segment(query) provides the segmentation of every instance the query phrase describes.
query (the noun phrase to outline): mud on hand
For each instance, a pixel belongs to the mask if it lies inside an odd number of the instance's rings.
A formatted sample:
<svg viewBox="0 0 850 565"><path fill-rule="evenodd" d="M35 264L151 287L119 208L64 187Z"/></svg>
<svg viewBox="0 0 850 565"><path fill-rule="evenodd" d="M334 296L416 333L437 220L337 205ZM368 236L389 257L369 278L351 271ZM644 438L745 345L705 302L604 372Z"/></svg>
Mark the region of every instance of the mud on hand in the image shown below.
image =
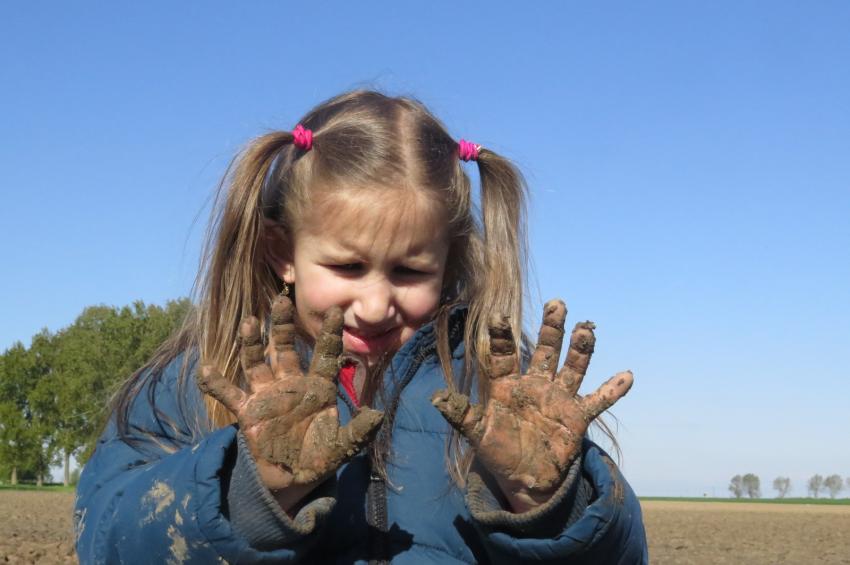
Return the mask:
<svg viewBox="0 0 850 565"><path fill-rule="evenodd" d="M546 303L537 346L533 353L527 374L521 374L514 338L507 318L497 317L491 320L489 329L490 337L489 367L487 384L489 400L483 405L473 405L465 395L444 390L436 392L431 401L450 424L466 438L474 450L477 458L494 477L516 511L527 510L546 500L561 484L571 463L580 451L583 437L592 421L627 393L633 383L632 373L628 371L616 374L593 393L583 397L578 392L595 346L594 323L580 322L573 331L565 364L559 372L557 366L563 341L566 307L560 299Z"/></svg>
<svg viewBox="0 0 850 565"><path fill-rule="evenodd" d="M272 341L275 349L269 364L265 358L259 323L255 317L244 319L240 326L240 360L249 391L244 391L224 378L216 368L203 364L197 374L199 388L226 406L236 417L240 428L246 438L265 484L272 490L298 485L315 485L334 473L338 467L358 453L361 448L373 439L382 421L383 413L367 408L361 408L348 424L340 426L336 407L338 360L342 350L342 335L343 318L341 310L336 306L326 312L321 332L316 341L312 362L307 374L303 373L295 346L294 306L287 296L278 296L272 307Z"/></svg>

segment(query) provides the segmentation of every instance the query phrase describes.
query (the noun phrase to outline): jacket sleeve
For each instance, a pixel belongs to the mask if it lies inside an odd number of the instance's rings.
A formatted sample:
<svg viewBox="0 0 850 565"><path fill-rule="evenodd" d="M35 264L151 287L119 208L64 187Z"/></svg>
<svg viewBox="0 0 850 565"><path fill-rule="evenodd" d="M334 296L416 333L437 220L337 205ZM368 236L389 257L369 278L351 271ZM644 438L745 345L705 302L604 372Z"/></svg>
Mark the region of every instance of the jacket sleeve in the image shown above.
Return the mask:
<svg viewBox="0 0 850 565"><path fill-rule="evenodd" d="M515 563L519 562L589 564L595 563L628 564L648 563L647 543L638 500L610 457L589 440L585 440L581 454L571 467L563 484L547 503L529 512L517 514L507 511L499 498L478 475L471 474L466 498L472 520L492 561L496 563Z"/></svg>
<svg viewBox="0 0 850 565"><path fill-rule="evenodd" d="M178 409L177 375L180 363L179 358L165 369L153 395L153 406L148 400L150 379L135 397L130 410L130 443L119 437L113 416L82 473L75 504L75 538L80 563L133 563L297 562L314 542L321 524L333 505L334 497L320 495L302 508L294 520L268 506L269 494L259 482L255 468L238 453L237 428L230 426L210 432L191 432L195 427L186 422L201 419L188 417ZM240 500L237 504L243 516L250 515L254 503L258 514L274 521L274 526L257 535L249 521L243 520L240 530L231 524L227 493L235 490L254 498L254 502ZM190 379L184 391L191 401L185 403L206 418L201 395ZM238 477L231 477L239 459L243 468Z"/></svg>

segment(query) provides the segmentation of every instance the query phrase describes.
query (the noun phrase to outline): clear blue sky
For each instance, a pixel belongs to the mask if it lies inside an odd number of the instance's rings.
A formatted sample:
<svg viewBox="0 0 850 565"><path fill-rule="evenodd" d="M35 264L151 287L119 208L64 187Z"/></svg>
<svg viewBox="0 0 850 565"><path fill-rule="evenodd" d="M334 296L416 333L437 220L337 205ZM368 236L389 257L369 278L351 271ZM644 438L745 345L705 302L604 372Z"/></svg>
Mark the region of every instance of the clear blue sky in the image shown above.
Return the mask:
<svg viewBox="0 0 850 565"><path fill-rule="evenodd" d="M162 302L189 292L207 217L206 202L229 159L248 138L273 128L289 129L308 107L347 88L369 85L423 99L458 136L470 138L513 158L526 173L532 190L531 231L537 286L534 321L543 299L560 295L568 302L571 322L592 318L599 326L597 351L586 384L594 387L619 369L633 369L637 385L616 409L627 477L640 495L721 494L735 473L757 472L768 495L773 477L788 474L798 495L812 473L850 475L850 80L850 4L842 1L525 3L387 2L312 3L263 2L17 3L0 7L1 234L5 269L0 281L0 349L28 339L41 328L60 329L91 303Z"/></svg>

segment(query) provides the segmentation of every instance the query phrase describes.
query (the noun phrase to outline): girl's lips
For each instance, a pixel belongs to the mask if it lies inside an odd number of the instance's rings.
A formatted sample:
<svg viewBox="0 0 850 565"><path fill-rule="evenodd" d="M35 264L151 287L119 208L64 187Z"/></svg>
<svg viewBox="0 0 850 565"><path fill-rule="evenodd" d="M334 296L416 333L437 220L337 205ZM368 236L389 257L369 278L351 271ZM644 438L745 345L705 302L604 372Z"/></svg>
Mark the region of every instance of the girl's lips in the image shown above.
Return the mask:
<svg viewBox="0 0 850 565"><path fill-rule="evenodd" d="M345 327L343 331L343 343L344 349L352 353L367 354L374 354L386 351L392 347L396 342L398 335L398 328L392 328L380 334L374 335L364 335L356 332L355 330Z"/></svg>

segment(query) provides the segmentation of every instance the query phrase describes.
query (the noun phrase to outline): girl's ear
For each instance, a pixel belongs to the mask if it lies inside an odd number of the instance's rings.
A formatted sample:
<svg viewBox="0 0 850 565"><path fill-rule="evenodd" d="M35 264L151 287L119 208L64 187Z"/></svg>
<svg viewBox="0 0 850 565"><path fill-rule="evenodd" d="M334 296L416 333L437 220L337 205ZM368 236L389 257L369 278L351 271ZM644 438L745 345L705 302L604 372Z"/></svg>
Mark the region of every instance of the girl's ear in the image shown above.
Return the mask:
<svg viewBox="0 0 850 565"><path fill-rule="evenodd" d="M267 219L264 219L264 243L266 259L272 267L275 273L283 280L287 283L292 284L295 282L295 275L293 259L292 246L290 239L285 232L278 224Z"/></svg>

